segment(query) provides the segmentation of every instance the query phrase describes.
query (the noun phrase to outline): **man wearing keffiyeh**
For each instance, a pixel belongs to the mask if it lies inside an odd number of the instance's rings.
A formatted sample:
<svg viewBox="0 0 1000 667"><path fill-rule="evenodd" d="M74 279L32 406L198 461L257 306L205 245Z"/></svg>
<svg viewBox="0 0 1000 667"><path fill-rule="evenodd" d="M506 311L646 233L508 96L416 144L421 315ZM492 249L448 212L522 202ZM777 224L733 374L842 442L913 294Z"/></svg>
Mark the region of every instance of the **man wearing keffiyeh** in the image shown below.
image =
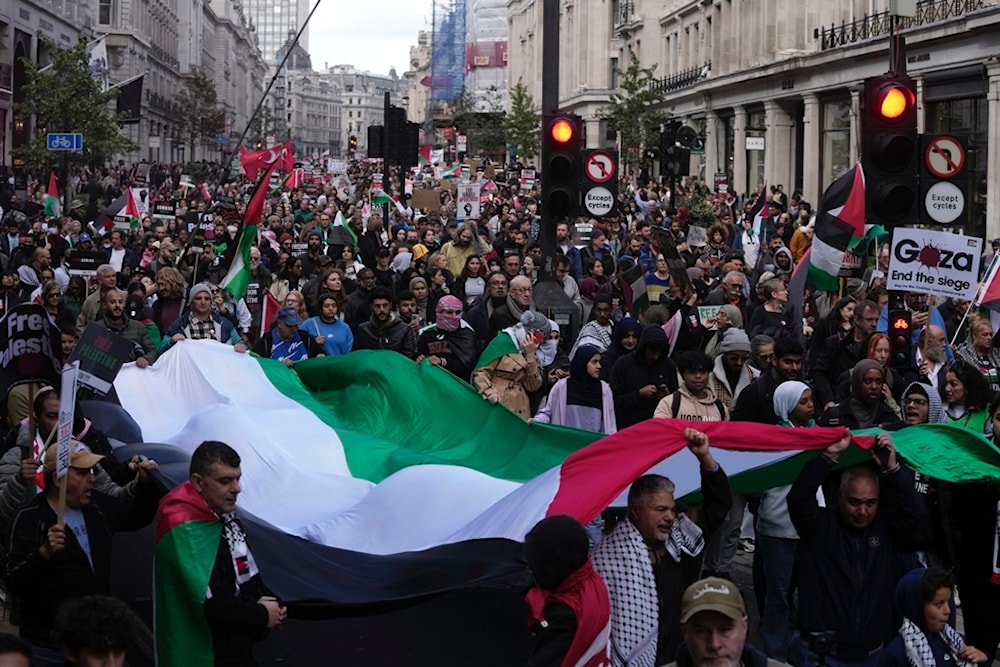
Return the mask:
<svg viewBox="0 0 1000 667"><path fill-rule="evenodd" d="M707 435L690 427L685 432L688 447L700 462L701 484L704 500L695 520L678 511L675 503L673 482L659 475L646 475L633 482L628 495L628 515L597 548L593 555L594 565L607 584L612 609L612 637L611 664L616 666L647 667L674 662L681 643L680 613L682 596L686 587L698 579L704 543L722 523L732 503L732 495L727 476L712 456Z"/></svg>

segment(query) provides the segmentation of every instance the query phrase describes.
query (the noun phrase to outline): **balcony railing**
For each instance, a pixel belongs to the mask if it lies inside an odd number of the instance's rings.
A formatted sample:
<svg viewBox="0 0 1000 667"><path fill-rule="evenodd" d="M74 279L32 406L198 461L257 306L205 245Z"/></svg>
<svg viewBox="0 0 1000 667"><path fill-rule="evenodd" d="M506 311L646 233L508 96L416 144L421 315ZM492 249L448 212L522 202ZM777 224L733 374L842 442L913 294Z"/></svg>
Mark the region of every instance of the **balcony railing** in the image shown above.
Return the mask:
<svg viewBox="0 0 1000 667"><path fill-rule="evenodd" d="M614 18L614 28L617 32L621 30L637 19L635 4L631 2L622 2L618 8L617 14Z"/></svg>
<svg viewBox="0 0 1000 667"><path fill-rule="evenodd" d="M693 86L697 84L700 80L706 77L711 70L711 61L707 61L705 64L681 71L669 76L655 80L651 85L652 89L659 92L669 92Z"/></svg>
<svg viewBox="0 0 1000 667"><path fill-rule="evenodd" d="M888 35L891 28L892 17L886 11L873 15L866 15L862 18L836 25L814 29L814 39L820 39L820 50L827 50L877 37ZM980 9L986 5L985 0L920 0L917 5L916 15L912 17L899 18L897 25L902 30L928 25L960 17L966 14Z"/></svg>

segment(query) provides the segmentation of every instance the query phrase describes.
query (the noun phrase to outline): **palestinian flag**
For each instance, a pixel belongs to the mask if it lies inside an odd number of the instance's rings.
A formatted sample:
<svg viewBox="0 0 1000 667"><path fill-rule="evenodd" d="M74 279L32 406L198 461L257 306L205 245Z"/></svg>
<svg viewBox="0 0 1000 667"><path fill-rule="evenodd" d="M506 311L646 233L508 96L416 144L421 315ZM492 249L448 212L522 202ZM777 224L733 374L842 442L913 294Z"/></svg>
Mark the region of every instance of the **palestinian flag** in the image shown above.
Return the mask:
<svg viewBox="0 0 1000 667"><path fill-rule="evenodd" d="M398 212L402 215L406 215L406 209L402 206L398 200L393 198L381 188L372 190L371 197L373 206L377 205L388 204L394 205Z"/></svg>
<svg viewBox="0 0 1000 667"><path fill-rule="evenodd" d="M340 227L346 234L353 246L357 247L358 243L358 238L356 233L350 225L348 221L341 211L338 210L333 225L334 228Z"/></svg>
<svg viewBox="0 0 1000 667"><path fill-rule="evenodd" d="M839 290L839 274L845 252L854 249L865 237L865 177L859 162L829 186L822 196L818 207L808 269L808 282L819 290L832 292Z"/></svg>
<svg viewBox="0 0 1000 667"><path fill-rule="evenodd" d="M511 332L507 329L502 329L487 346L482 353L476 365L477 370L495 360L508 354L516 353L520 349Z"/></svg>
<svg viewBox="0 0 1000 667"><path fill-rule="evenodd" d="M433 146L429 144L425 144L420 146L418 150L418 164L422 166L430 163L431 159L431 153L433 149Z"/></svg>
<svg viewBox="0 0 1000 667"><path fill-rule="evenodd" d="M139 214L137 205L131 188L127 188L124 193L117 198L101 213L99 220L107 232L113 228L129 231L137 229L139 225Z"/></svg>
<svg viewBox="0 0 1000 667"><path fill-rule="evenodd" d="M54 171L50 171L50 177L44 203L44 212L47 217L54 218L60 216L60 199L57 179Z"/></svg>
<svg viewBox="0 0 1000 667"><path fill-rule="evenodd" d="M454 165L452 166L440 168L440 174L439 179L456 178L460 175L460 171L461 165Z"/></svg>
<svg viewBox="0 0 1000 667"><path fill-rule="evenodd" d="M698 462L684 450L683 432L689 421L652 419L611 436L542 424L527 424L502 406L484 402L469 385L430 363L418 365L394 352L366 351L299 362L293 366L238 353L229 346L209 341L186 341L160 356L151 374L127 364L114 382L123 406L141 427L143 441L171 445L190 454L204 439L233 443L242 457L243 485L238 511L267 584L283 601L332 614L474 587L505 585L525 574L520 542L540 518L566 513L586 523L607 506L624 504L623 493L635 478L651 469L669 475L677 484L677 497L693 501L698 491ZM208 544L218 545L218 530L184 485L188 464L177 456L172 463L158 453L174 448L150 444L166 479L181 487L161 507L156 546L156 609L160 664L173 665L172 647L183 646L186 665L200 665L205 644L200 609L210 568ZM840 439L845 431L837 428L793 429L749 423L716 422L698 425L708 434L717 460L730 476L734 493L756 492L790 483L816 450ZM948 424L908 428L892 435L898 451L918 470L947 481L1000 480L1000 451L980 436ZM841 460L846 464L866 459L867 452L852 447ZM869 448L875 439L859 435L854 442Z"/></svg>
<svg viewBox="0 0 1000 667"><path fill-rule="evenodd" d="M751 212L751 227L750 234L755 237L762 247L766 242L766 226L769 215L769 211L766 193L766 182L755 203Z"/></svg>
<svg viewBox="0 0 1000 667"><path fill-rule="evenodd" d="M998 269L1000 271L1000 255L994 255L983 280L973 304L974 308L980 306L996 311L1000 311L1000 280L997 280Z"/></svg>
<svg viewBox="0 0 1000 667"><path fill-rule="evenodd" d="M162 667L211 667L214 663L212 641L202 605L206 598L209 580L221 538L222 523L217 515L208 507L188 481L176 487L161 500L156 522L154 573L154 621L156 632L157 666Z"/></svg>
<svg viewBox="0 0 1000 667"><path fill-rule="evenodd" d="M241 299L245 296L251 280L250 257L251 250L258 237L258 226L262 218L267 189L267 184L275 167L273 163L267 167L258 181L244 214L243 224L232 263L220 284L235 300Z"/></svg>
<svg viewBox="0 0 1000 667"><path fill-rule="evenodd" d="M260 321L260 328L258 332L258 338L263 337L269 330L271 325L275 320L282 304L277 300L269 290L264 290L264 296L262 302L262 309Z"/></svg>

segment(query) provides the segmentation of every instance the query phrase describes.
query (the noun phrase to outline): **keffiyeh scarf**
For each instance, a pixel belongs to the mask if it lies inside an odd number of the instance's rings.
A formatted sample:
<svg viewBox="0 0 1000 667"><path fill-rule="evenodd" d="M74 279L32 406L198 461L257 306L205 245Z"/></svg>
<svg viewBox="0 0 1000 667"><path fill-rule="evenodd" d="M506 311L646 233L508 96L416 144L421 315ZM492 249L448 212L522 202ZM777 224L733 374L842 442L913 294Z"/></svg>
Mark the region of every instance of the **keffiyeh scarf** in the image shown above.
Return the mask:
<svg viewBox="0 0 1000 667"><path fill-rule="evenodd" d="M907 618L905 618L899 632L904 644L907 659L912 667L936 667L936 661L925 634L919 627ZM965 641L957 631L949 625L945 625L944 629L940 634L954 659L954 667L973 667L972 663L957 658L957 653L966 647Z"/></svg>
<svg viewBox="0 0 1000 667"><path fill-rule="evenodd" d="M620 522L608 537L603 540L593 554L594 566L604 579L608 589L611 605L612 628L611 633L611 665L634 667L654 667L656 663L657 643L659 627L659 607L656 583L648 547L634 525L627 519ZM685 554L692 556L699 554L704 546L702 530L683 514L679 514L674 523L670 536L665 545L667 553L678 563Z"/></svg>

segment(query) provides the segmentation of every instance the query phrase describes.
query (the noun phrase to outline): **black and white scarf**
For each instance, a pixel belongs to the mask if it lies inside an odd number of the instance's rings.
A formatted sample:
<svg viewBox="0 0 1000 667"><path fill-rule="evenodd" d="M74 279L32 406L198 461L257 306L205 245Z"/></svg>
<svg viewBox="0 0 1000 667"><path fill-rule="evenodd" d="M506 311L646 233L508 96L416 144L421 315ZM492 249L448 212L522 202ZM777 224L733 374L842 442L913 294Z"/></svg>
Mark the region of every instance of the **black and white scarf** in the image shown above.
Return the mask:
<svg viewBox="0 0 1000 667"><path fill-rule="evenodd" d="M933 652L925 634L917 625L905 617L899 633L903 641L907 659L912 667L937 667ZM966 645L964 640L957 630L946 624L944 628L940 634L954 659L954 667L973 667L973 663L957 658L958 654Z"/></svg>
<svg viewBox="0 0 1000 667"><path fill-rule="evenodd" d="M241 586L258 574L258 569L247 542L245 533L234 512L222 516L223 524L223 535L226 540L234 568L236 587L235 594L239 594Z"/></svg>
<svg viewBox="0 0 1000 667"><path fill-rule="evenodd" d="M638 530L628 519L620 522L608 537L601 541L592 557L595 567L607 585L611 606L611 664L617 667L654 667L656 663L657 644L659 625L659 602L650 551ZM703 550L704 542L701 529L683 514L679 514L673 525L671 534L665 544L667 554L678 563L684 555L696 556Z"/></svg>

